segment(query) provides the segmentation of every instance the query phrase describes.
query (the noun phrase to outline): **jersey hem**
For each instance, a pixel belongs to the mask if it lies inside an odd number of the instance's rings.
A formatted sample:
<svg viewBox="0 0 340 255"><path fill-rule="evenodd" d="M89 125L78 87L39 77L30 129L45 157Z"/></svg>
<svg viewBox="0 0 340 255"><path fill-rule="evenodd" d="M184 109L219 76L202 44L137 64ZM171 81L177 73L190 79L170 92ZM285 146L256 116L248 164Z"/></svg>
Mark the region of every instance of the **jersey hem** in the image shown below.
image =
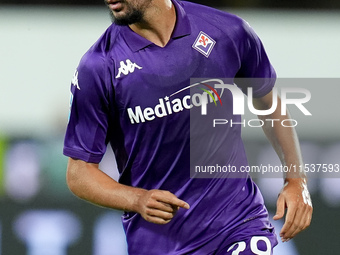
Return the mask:
<svg viewBox="0 0 340 255"><path fill-rule="evenodd" d="M84 161L88 163L93 163L98 164L101 160L103 156L104 155L95 155L81 151L76 150L68 148L64 148L63 150L63 154L66 156L76 159L79 159Z"/></svg>

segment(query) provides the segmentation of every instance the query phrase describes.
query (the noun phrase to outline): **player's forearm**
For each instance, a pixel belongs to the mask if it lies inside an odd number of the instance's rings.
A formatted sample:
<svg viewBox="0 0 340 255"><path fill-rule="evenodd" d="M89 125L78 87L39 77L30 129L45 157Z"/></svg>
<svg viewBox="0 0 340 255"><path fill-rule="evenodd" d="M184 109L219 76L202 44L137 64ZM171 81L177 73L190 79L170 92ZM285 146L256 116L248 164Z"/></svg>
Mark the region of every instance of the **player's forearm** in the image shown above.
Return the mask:
<svg viewBox="0 0 340 255"><path fill-rule="evenodd" d="M265 122L263 129L268 139L271 143L277 154L280 160L283 165L288 166L289 171L284 173L284 177L286 181L290 180L305 179L306 177L305 173L302 167L303 165L299 142L295 129L292 123L288 124L287 120L289 120L290 116L288 110L286 115L281 115L281 101L278 97L278 104L276 110L272 114L264 116L257 116ZM263 109L267 109L271 107L268 100L257 101L257 107ZM265 121L265 119L272 119L277 121ZM285 120L285 126L281 125L283 120Z"/></svg>
<svg viewBox="0 0 340 255"><path fill-rule="evenodd" d="M127 211L138 211L138 202L140 195L146 191L144 190L120 184L98 169L98 164L91 164L78 160L70 159L69 161L67 175L67 183L71 191L80 198L100 206L115 209Z"/></svg>
<svg viewBox="0 0 340 255"><path fill-rule="evenodd" d="M279 124L275 124L273 128L270 124L266 123L263 127L264 132L271 143L277 154L280 160L283 165L288 166L289 171L284 173L285 175L285 179L306 178L305 174L302 167L303 163L298 138L294 127L285 127ZM283 116L273 113L274 114L268 118L281 120L276 122L280 124L282 120L289 119L289 115L287 116ZM264 118L263 116L258 118Z"/></svg>

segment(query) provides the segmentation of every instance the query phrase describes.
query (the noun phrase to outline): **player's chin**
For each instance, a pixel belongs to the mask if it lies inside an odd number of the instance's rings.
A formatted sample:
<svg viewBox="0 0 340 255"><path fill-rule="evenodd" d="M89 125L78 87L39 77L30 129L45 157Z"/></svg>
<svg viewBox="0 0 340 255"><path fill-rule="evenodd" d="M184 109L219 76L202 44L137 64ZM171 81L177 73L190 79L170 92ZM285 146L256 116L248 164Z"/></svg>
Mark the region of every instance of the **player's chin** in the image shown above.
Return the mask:
<svg viewBox="0 0 340 255"><path fill-rule="evenodd" d="M123 11L125 10L121 10L113 11L111 10L113 16L115 20L121 21L122 20L126 20L127 18L127 14Z"/></svg>
<svg viewBox="0 0 340 255"><path fill-rule="evenodd" d="M126 14L122 11L118 13L116 12L112 12L113 20L114 23L121 26L125 26L133 24L135 22L132 22Z"/></svg>

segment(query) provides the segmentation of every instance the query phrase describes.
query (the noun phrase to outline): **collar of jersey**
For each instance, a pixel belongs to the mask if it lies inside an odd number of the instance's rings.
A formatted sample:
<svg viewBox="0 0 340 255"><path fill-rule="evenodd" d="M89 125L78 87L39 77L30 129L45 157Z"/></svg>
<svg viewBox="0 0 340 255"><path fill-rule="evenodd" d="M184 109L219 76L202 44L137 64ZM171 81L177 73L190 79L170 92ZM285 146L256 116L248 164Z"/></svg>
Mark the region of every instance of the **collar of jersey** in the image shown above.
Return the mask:
<svg viewBox="0 0 340 255"><path fill-rule="evenodd" d="M191 29L189 20L185 11L181 5L176 1L178 0L172 0L173 3L176 9L177 17L176 23L171 39L177 39L185 36L190 34L191 33ZM153 44L153 43L134 32L127 26L123 26L125 27L122 27L123 33L122 33L125 40L128 45L133 52L136 52Z"/></svg>

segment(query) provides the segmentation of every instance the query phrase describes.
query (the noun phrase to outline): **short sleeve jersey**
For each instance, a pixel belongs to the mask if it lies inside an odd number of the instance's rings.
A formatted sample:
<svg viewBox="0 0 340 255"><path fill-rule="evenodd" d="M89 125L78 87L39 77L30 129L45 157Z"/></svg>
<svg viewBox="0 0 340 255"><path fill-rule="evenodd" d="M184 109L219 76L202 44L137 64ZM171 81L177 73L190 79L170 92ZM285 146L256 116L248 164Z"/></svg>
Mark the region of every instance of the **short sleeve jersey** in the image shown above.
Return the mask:
<svg viewBox="0 0 340 255"><path fill-rule="evenodd" d="M127 237L129 254L197 254L212 254L219 245L239 240L239 235L234 234L234 230L240 228L247 222L258 228L272 228L267 219L267 213L261 194L253 182L246 173L240 178L190 178L190 112L197 109L188 89L192 78L235 78L242 77L275 79L275 73L270 63L260 40L249 25L242 19L234 15L211 8L188 2L173 0L177 17L176 24L170 40L165 47L159 47L132 31L129 27L112 24L82 58L72 81L71 89L72 97L70 115L64 143L64 155L93 163L100 163L109 142L115 154L120 175L119 183L141 188L168 190L189 203L191 207L189 210L180 209L170 224L158 225L147 222L138 214L130 212L124 212L123 223ZM215 143L207 145L207 151L214 151L210 157L223 157L223 164L237 166L248 165L241 137L241 125L235 128L212 132L212 138L219 142L218 151ZM254 85L253 92L255 97L264 96L272 90L274 82L265 82ZM231 101L222 108L226 117L233 118ZM241 235L246 235L251 228L246 227Z"/></svg>

